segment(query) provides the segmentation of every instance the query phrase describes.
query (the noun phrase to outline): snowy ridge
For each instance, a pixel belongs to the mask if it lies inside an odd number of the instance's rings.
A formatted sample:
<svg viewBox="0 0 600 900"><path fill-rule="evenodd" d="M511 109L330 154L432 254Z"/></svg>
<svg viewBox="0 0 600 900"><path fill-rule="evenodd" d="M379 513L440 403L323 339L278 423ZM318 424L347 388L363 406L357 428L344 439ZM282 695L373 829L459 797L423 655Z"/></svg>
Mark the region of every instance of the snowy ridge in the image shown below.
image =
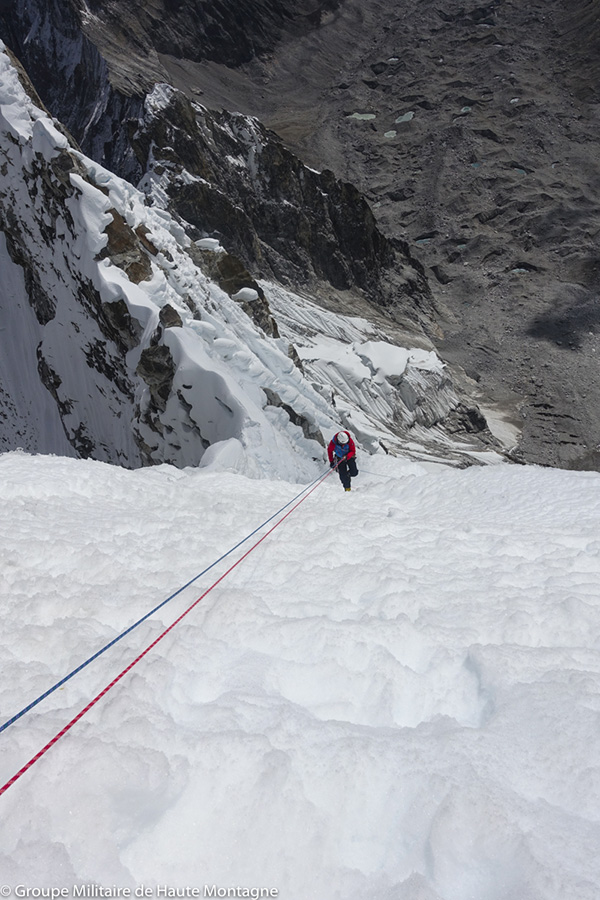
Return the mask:
<svg viewBox="0 0 600 900"><path fill-rule="evenodd" d="M600 654L597 640L600 508L597 475L507 466L432 471L421 465L378 456L368 460L377 477L361 475L349 496L332 477L176 630L3 797L0 869L7 883L99 884L106 887L235 885L274 887L288 900L317 896L333 900L501 900L596 900L600 888L598 792L599 777ZM1 563L8 589L3 595L2 657L5 661L0 697L3 720L215 558L297 493L293 484L252 480L213 468L179 470L165 466L131 472L96 462L10 454L0 456ZM3 734L0 766L3 783L208 585L197 584ZM243 523L232 510L251 510Z"/></svg>
<svg viewBox="0 0 600 900"><path fill-rule="evenodd" d="M80 452L129 465L165 461L181 465L198 464L207 445L233 438L240 442L239 462L256 476L265 471L290 477L312 475L312 459L322 459L322 445L306 437L281 409L269 408L262 388L282 382L313 425L314 434L336 426L323 400L306 384L287 355L288 344L267 340L235 302L198 270L185 251L191 240L166 212L146 208L144 195L79 153L68 150L67 140L25 94L15 73L3 53L3 131L15 139L7 144L8 173L4 178L11 208L20 222L47 307L45 321L36 321L21 287L18 307L30 320L39 359L43 358L56 397L38 391L37 419L58 419L55 400L68 441L62 438L58 421L54 428L54 441L44 444L41 432L33 449L72 454L71 444ZM175 364L164 406L151 422L148 414L151 390L136 373L144 350L160 340ZM140 334L122 361L80 299L91 291L98 296L91 301L99 308L125 302L129 317L128 331ZM58 160L65 167L77 165L64 189L65 212L53 210L45 224L55 232L51 247L39 224L39 181L43 164ZM146 266L145 278L134 283L124 269L102 254L109 244L108 228L117 214L125 223L122 230ZM32 414L25 396L14 405L13 430L19 438ZM161 329L158 313L167 306L177 312L180 327ZM130 237L141 229L149 254L144 255ZM6 367L7 393L19 397L18 385L10 385L16 374ZM19 272L6 252L3 260L18 284ZM10 342L24 340L16 321ZM14 294L4 298L7 308L14 308ZM92 347L102 352L100 357L89 358Z"/></svg>

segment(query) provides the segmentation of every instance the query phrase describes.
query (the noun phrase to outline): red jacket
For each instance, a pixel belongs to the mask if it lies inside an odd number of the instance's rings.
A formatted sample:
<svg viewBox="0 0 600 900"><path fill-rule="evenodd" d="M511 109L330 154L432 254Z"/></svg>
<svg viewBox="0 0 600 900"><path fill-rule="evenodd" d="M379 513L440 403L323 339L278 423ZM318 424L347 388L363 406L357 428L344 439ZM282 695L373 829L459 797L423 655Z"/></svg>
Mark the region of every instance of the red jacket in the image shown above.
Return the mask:
<svg viewBox="0 0 600 900"><path fill-rule="evenodd" d="M335 447L341 445L337 444L336 437L334 437L330 442L327 450L330 464L334 460L335 452ZM356 456L356 448L354 443L352 439L349 434L348 450L345 456L347 460ZM336 457L336 459L340 459L342 457Z"/></svg>

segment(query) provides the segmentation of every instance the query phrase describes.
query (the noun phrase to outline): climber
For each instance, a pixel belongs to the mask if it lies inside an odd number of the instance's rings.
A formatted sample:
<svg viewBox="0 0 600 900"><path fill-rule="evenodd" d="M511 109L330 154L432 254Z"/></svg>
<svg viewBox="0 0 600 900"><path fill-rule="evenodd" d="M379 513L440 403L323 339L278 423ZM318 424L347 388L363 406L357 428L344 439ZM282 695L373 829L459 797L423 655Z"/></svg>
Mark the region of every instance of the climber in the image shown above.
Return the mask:
<svg viewBox="0 0 600 900"><path fill-rule="evenodd" d="M335 434L328 446L328 455L331 469L337 466L340 479L345 491L351 491L351 477L356 477L358 473L356 459L356 448L352 439L348 433L342 431Z"/></svg>

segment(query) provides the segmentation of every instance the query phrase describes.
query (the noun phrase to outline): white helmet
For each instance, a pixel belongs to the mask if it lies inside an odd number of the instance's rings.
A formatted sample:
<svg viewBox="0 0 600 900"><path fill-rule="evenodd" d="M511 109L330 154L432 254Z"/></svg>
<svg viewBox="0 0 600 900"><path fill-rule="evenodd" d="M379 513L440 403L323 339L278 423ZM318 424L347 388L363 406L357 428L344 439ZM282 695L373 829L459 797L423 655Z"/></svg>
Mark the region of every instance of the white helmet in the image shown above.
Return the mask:
<svg viewBox="0 0 600 900"><path fill-rule="evenodd" d="M336 438L338 443L342 445L348 444L349 442L349 435L345 432L341 432L337 433Z"/></svg>

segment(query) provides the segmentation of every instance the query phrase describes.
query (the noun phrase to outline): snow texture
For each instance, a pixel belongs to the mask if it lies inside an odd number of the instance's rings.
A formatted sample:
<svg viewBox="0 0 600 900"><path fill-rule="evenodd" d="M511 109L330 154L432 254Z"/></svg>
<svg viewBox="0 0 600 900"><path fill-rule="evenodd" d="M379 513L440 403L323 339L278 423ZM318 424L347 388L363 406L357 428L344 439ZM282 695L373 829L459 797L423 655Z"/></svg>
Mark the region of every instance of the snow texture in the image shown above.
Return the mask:
<svg viewBox="0 0 600 900"><path fill-rule="evenodd" d="M0 870L4 884L124 887L167 887L273 888L285 900L567 900L596 900L600 893L600 649L598 638L600 559L600 476L590 473L503 466L456 470L360 453L356 491L344 494L334 473L59 742L2 796ZM9 453L0 457L2 611L0 704L2 722L225 552L296 495L297 484L249 479L238 468L245 458L240 443L230 440L207 451L204 468L183 470L165 466L129 471L97 462ZM246 544L1 735L0 779L3 783L240 556Z"/></svg>

